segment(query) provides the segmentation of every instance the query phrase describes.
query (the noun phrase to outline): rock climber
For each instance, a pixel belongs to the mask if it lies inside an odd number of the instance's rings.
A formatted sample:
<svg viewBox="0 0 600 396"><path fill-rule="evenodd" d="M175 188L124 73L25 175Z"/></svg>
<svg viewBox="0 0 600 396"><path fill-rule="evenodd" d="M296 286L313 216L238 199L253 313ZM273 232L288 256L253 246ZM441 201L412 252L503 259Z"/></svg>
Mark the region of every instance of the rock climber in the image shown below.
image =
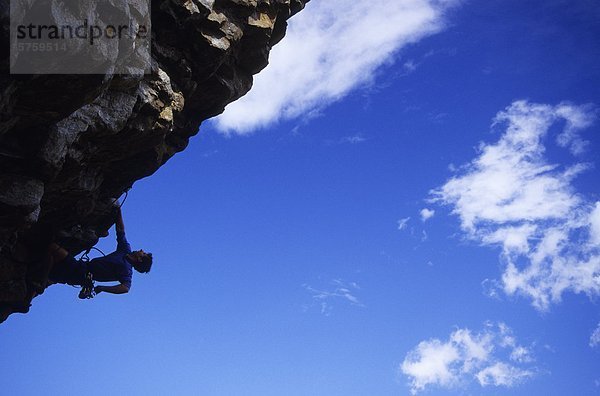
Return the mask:
<svg viewBox="0 0 600 396"><path fill-rule="evenodd" d="M93 281L106 282L120 282L113 286L98 285L93 288L94 295L103 292L115 294L129 293L132 281L132 268L141 273L148 273L152 265L152 254L143 250L133 251L125 236L125 228L120 208L118 208L115 225L116 232L117 246L115 251L105 256L92 259L88 262L78 260L65 249L55 243L50 244L48 252L50 261L53 262L48 278L50 282L84 286L90 282L90 273ZM90 298L83 296L80 292L80 298Z"/></svg>

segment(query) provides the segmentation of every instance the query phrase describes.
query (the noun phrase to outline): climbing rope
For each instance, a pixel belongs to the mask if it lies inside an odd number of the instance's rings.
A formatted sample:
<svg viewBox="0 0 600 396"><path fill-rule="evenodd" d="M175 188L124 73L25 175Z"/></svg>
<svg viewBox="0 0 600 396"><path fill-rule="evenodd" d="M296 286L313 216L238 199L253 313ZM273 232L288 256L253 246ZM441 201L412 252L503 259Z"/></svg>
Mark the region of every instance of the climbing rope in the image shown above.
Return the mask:
<svg viewBox="0 0 600 396"><path fill-rule="evenodd" d="M91 247L87 249L78 260L78 261L86 263L88 263L90 260L89 254L92 249L93 249L99 252L102 256L106 256L106 255L103 251L96 247Z"/></svg>

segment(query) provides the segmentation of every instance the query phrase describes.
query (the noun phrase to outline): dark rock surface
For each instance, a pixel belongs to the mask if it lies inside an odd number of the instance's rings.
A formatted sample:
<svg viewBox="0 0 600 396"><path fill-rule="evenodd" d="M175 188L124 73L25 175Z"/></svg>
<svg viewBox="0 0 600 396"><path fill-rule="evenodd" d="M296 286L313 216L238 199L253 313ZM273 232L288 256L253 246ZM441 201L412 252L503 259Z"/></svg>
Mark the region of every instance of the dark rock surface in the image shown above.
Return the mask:
<svg viewBox="0 0 600 396"><path fill-rule="evenodd" d="M152 37L151 43L152 73L144 75L9 75L9 0L0 0L0 323L14 312L27 312L36 284L45 284L39 268L47 245L53 238L75 254L94 245L113 223L114 199L120 196L136 181L152 174L176 153L185 149L189 138L197 133L201 122L222 112L227 104L239 98L250 89L253 75L266 66L270 49L284 36L288 18L303 8L307 0L153 0L151 5ZM26 0L33 7L37 1L48 3L53 0ZM124 3L134 8L135 2Z"/></svg>

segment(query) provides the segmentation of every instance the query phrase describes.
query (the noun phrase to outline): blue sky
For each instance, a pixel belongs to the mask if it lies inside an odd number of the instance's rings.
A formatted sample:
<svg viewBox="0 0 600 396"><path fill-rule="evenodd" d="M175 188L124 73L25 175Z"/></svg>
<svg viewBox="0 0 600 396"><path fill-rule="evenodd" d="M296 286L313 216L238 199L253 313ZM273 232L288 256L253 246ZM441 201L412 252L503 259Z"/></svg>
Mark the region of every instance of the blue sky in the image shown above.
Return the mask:
<svg viewBox="0 0 600 396"><path fill-rule="evenodd" d="M0 367L6 394L94 394L275 395L402 395L406 394L589 395L600 393L600 314L597 303L600 286L600 193L598 186L600 51L600 7L595 1L439 1L409 0L360 2L314 0L292 21L288 37L273 50L271 65L257 79L254 90L217 120L205 123L189 147L151 177L136 183L123 208L131 245L154 252L156 263L150 275L135 274L131 292L124 296L101 295L90 301L78 301L76 288L53 286L37 299L28 315L14 315L0 327ZM114 248L113 234L98 245L106 252Z"/></svg>

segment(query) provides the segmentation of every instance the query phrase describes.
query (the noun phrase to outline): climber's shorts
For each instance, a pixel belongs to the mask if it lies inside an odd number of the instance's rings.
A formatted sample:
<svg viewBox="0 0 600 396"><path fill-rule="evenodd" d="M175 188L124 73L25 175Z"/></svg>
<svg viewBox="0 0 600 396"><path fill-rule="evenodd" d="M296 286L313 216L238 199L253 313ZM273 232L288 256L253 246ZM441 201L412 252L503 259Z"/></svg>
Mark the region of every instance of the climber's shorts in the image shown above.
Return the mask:
<svg viewBox="0 0 600 396"><path fill-rule="evenodd" d="M65 259L58 263L55 263L49 275L49 279L54 282L73 285L81 285L85 278L87 271L87 267L86 263L80 261L71 255L69 254Z"/></svg>

